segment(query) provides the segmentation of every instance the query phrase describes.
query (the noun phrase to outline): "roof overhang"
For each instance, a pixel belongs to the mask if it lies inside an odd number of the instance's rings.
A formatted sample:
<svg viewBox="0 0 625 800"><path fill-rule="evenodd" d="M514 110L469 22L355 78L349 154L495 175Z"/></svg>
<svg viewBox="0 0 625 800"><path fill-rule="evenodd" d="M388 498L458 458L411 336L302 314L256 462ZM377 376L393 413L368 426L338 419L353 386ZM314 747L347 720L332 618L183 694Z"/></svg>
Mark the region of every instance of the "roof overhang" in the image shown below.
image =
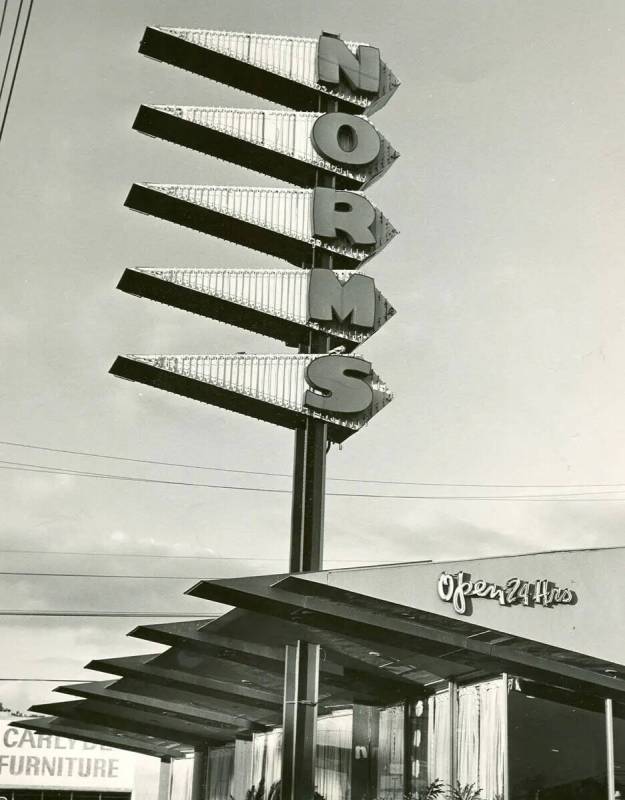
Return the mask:
<svg viewBox="0 0 625 800"><path fill-rule="evenodd" d="M616 700L625 698L625 680L613 675L622 666L598 658L552 646L475 624L464 618L454 619L420 609L383 600L292 575L272 575L249 578L200 582L188 591L190 595L247 609L370 642L374 651L392 645L447 662L464 665L467 669L488 672L502 671L584 692L599 692Z"/></svg>
<svg viewBox="0 0 625 800"><path fill-rule="evenodd" d="M99 745L125 750L160 758L183 758L191 750L183 744L169 739L162 739L143 734L123 732L118 729L92 723L85 723L70 719L52 716L54 717L42 717L24 718L11 723L11 727L35 731L40 734L57 736L73 739L77 739Z"/></svg>

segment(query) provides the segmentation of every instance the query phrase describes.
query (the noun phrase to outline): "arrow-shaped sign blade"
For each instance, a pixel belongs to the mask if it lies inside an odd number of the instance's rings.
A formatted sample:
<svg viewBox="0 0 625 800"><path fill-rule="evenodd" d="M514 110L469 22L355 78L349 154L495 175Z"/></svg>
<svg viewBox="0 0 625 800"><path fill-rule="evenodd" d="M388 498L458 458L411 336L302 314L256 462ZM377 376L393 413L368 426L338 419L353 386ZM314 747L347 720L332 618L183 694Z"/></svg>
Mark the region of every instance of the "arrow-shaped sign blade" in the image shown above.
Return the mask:
<svg viewBox="0 0 625 800"><path fill-rule="evenodd" d="M378 135L380 143L377 155L372 161L363 165L347 166L337 164L321 156L313 145L312 128L322 115L317 113L274 111L214 107L141 105L133 126L140 132L172 142L305 188L311 188L318 184L317 174L319 170L335 179L337 189L363 189L377 179L394 163L399 154L368 122L363 122L374 136Z"/></svg>
<svg viewBox="0 0 625 800"><path fill-rule="evenodd" d="M297 347L307 341L310 330L322 331L331 337L331 348L343 346L348 353L368 339L395 314L395 310L376 287L371 278L345 271L314 277L330 278L330 292L323 286L311 297L312 271L292 269L204 269L126 268L117 288L127 293L150 299L283 341L290 346ZM364 281L364 299L363 288L353 284Z"/></svg>
<svg viewBox="0 0 625 800"><path fill-rule="evenodd" d="M376 65L376 86L373 91L360 91L342 81L334 85L320 82L319 61L326 57L319 50L319 39L208 30L150 26L146 28L139 50L142 54L225 84L296 110L318 111L320 97L334 99L341 111L372 114L387 102L399 85L399 81L383 61ZM355 56L361 47L372 50L369 46L345 41L346 48Z"/></svg>
<svg viewBox="0 0 625 800"><path fill-rule="evenodd" d="M351 355L271 355L229 354L225 355L183 355L119 356L109 371L114 375L292 429L302 427L307 416L316 418L328 423L328 439L333 442L341 442L359 430L379 411L393 399L389 389L370 369L371 365L362 359ZM347 372L347 394L351 394L345 404L347 412L324 408L327 398L312 379L309 367L315 363L318 384L323 382L323 369L329 367L329 372L334 374ZM368 376L359 380L349 375L353 373Z"/></svg>
<svg viewBox="0 0 625 800"><path fill-rule="evenodd" d="M321 238L314 235L313 204L317 192L332 192L328 189L269 189L262 187L245 187L141 183L133 185L124 204L135 210L281 258L299 267L312 268L315 248L332 253L334 269L357 269L384 248L397 232L382 212L358 192L343 193L354 199L362 198L374 218L367 230L373 240L371 244L359 245L350 243L347 238Z"/></svg>

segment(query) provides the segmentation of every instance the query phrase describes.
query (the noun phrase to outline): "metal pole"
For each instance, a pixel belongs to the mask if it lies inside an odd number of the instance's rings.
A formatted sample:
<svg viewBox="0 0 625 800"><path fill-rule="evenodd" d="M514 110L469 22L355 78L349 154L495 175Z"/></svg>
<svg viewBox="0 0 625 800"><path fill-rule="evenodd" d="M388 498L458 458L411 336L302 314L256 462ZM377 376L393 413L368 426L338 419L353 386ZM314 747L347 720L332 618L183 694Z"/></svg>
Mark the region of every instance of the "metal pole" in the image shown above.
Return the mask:
<svg viewBox="0 0 625 800"><path fill-rule="evenodd" d="M414 702L407 700L404 703L403 749L403 795L406 797L412 797L414 788L413 771L414 747L413 736L415 715L414 717L415 706Z"/></svg>
<svg viewBox="0 0 625 800"><path fill-rule="evenodd" d="M192 779L192 787L191 800L205 800L206 792L208 765L208 747L201 745L194 748L194 761Z"/></svg>
<svg viewBox="0 0 625 800"><path fill-rule="evenodd" d="M297 702L297 666L298 646L287 645L285 649L285 669L283 707L283 732L281 778L281 797L285 799L292 797L293 773L295 757L294 749Z"/></svg>
<svg viewBox="0 0 625 800"><path fill-rule="evenodd" d="M605 699L605 714L606 736L607 764L607 776L608 792L607 794L608 800L615 800L616 789L615 782L614 742L613 711L612 699Z"/></svg>
<svg viewBox="0 0 625 800"><path fill-rule="evenodd" d="M327 423L308 417L304 426L296 431L295 438L291 525L290 572L295 573L299 572L316 571L322 568L323 554L327 436ZM329 349L329 336L316 331L309 331L307 341L301 345L299 351L303 354L326 354ZM333 269L332 253L315 252L313 256L313 269ZM316 185L335 188L335 179L317 171ZM333 110L327 107L325 111Z"/></svg>
<svg viewBox="0 0 625 800"><path fill-rule="evenodd" d="M457 711L458 707L458 686L454 681L449 681L449 728L450 732L449 751L450 764L449 771L449 780L451 787L456 788L457 776L457 723L458 715Z"/></svg>
<svg viewBox="0 0 625 800"><path fill-rule="evenodd" d="M502 677L504 689L504 701L503 724L503 729L502 736L504 745L503 762L503 767L504 773L503 778L504 782L503 787L503 800L509 800L510 794L510 770L509 747L509 705L510 681L508 673L503 673Z"/></svg>
<svg viewBox="0 0 625 800"><path fill-rule="evenodd" d="M281 800L313 800L315 787L316 732L320 651L318 646L300 639L294 647L287 647L285 658L285 695L282 760ZM322 569L325 498L325 483L327 440L327 424L308 417L304 427L296 431L295 440L291 526L290 573L314 571ZM300 354L323 354L329 351L329 339L327 335L311 331L306 342L301 345ZM332 254L314 252L312 269L332 269ZM316 170L316 186L335 187L335 179ZM335 111L337 107L336 101L320 97L318 111L323 112Z"/></svg>

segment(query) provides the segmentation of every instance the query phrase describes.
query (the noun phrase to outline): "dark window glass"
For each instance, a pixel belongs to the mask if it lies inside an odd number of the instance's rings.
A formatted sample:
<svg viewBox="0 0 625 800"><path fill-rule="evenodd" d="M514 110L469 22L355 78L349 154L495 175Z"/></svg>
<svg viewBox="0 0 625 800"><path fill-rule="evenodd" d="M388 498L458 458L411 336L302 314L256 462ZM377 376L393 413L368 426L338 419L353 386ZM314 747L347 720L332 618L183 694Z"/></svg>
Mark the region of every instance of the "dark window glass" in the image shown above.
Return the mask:
<svg viewBox="0 0 625 800"><path fill-rule="evenodd" d="M508 699L510 800L607 800L607 766L605 716L600 705L596 711L573 706L569 698L549 696L549 690L540 690L532 684L514 681Z"/></svg>

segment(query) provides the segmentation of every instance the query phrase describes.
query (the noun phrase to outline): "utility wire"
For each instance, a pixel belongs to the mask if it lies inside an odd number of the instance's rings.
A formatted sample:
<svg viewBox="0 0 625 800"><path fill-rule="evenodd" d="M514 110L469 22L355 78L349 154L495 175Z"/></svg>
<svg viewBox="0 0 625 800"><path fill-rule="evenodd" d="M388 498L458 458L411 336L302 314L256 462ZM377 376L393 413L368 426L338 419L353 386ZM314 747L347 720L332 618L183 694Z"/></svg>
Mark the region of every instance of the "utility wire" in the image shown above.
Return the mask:
<svg viewBox="0 0 625 800"><path fill-rule="evenodd" d="M79 450L55 448L17 442L0 440L1 445L48 452L143 464L229 473L257 475L271 477L292 478L292 474L275 472L230 468L126 457ZM625 483L542 484L499 484L477 483L451 483L372 479L327 476L328 481L370 484L409 485L431 487L456 488L549 488L553 489L594 488L612 488L625 487Z"/></svg>
<svg viewBox="0 0 625 800"><path fill-rule="evenodd" d="M110 553L87 551L62 551L40 550L0 549L1 554L63 555L80 556L88 556L114 558L124 557L137 558L172 559L210 560L215 561L247 561L270 562L284 562L288 557L263 557L200 555L176 555L141 553L128 553L114 552ZM331 563L370 564L388 563L394 561L397 557L385 559L381 558L372 560L360 559L340 559L326 558L325 561Z"/></svg>
<svg viewBox="0 0 625 800"><path fill-rule="evenodd" d="M195 465L164 461L117 456L86 451L53 448L8 441L0 441L0 445L5 445L9 446L55 453L67 454L134 463L190 469L194 469L229 473L258 475L262 476L292 478L292 474L286 473L267 472L242 469L234 469L219 467Z"/></svg>
<svg viewBox="0 0 625 800"><path fill-rule="evenodd" d="M16 38L19 27L20 17L22 12L22 8L24 0L20 0L20 2L10 43L5 66L3 73L2 81L0 83L0 99L4 91L5 86L13 53Z"/></svg>
<svg viewBox="0 0 625 800"><path fill-rule="evenodd" d="M127 612L105 611L68 611L64 610L60 611L54 610L50 611L30 610L0 609L0 616L5 617L61 617L74 618L78 617L95 618L129 618L170 619L217 619L220 615L215 614L156 612Z"/></svg>
<svg viewBox="0 0 625 800"><path fill-rule="evenodd" d="M64 683L76 683L85 682L85 678L79 679L63 679L41 678L22 678L0 677L0 682L41 682ZM18 717L14 719L26 718L26 715Z"/></svg>
<svg viewBox="0 0 625 800"><path fill-rule="evenodd" d="M188 581L193 580L198 581L205 580L207 576L189 576L163 575L111 574L77 573L32 572L28 571L0 571L0 576L42 577L77 578L129 579L152 580L181 580ZM286 556L283 561L288 561Z"/></svg>
<svg viewBox="0 0 625 800"><path fill-rule="evenodd" d="M0 19L0 37L2 34L8 4L8 0L4 0L1 18Z"/></svg>
<svg viewBox="0 0 625 800"><path fill-rule="evenodd" d="M247 491L252 492L264 492L284 494L290 494L290 490L255 487L243 487L227 485L210 484L147 478L136 476L125 476L114 474L100 473L51 467L21 462L5 461L0 461L0 469L63 475L147 483L218 489Z"/></svg>
<svg viewBox="0 0 625 800"><path fill-rule="evenodd" d="M528 501L571 502L575 501L596 502L614 501L625 502L625 497L605 497L605 495L624 494L625 489L608 491L549 494L497 496L457 495L396 495L350 492L327 492L325 496L397 500L402 499L423 500L476 501ZM290 490L260 487L250 487L165 480L148 478L137 476L126 476L115 474L99 473L59 468L26 463L0 460L0 469L18 471L92 478L144 483L250 492L280 494L291 494Z"/></svg>
<svg viewBox="0 0 625 800"><path fill-rule="evenodd" d="M4 131L18 71L28 28L34 0L30 0L19 48L14 69L11 83L2 121L0 125L0 142ZM0 97L4 89L5 81L14 43L15 37L17 31L23 3L23 0L20 0L20 4L19 8L8 57L5 71L3 76L2 85L0 89Z"/></svg>

